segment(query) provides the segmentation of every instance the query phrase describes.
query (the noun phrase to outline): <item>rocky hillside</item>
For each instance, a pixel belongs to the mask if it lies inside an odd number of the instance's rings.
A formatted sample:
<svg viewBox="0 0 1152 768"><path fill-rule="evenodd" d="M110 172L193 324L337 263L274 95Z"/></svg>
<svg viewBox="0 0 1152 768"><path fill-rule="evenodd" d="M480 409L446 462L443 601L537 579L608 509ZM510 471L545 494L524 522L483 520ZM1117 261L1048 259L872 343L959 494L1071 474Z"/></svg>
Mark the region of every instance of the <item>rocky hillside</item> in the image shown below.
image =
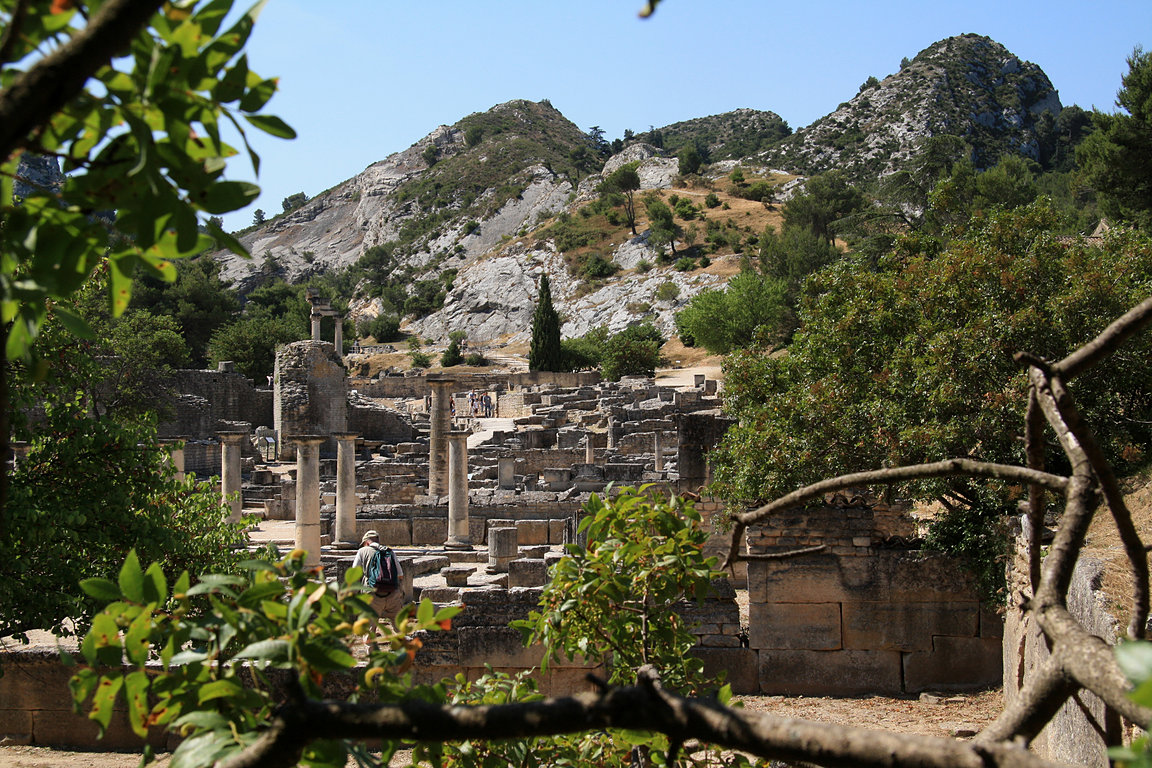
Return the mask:
<svg viewBox="0 0 1152 768"><path fill-rule="evenodd" d="M350 301L355 315L406 314L405 328L424 337L443 339L451 331L465 331L473 342L526 340L540 273L548 271L567 337L601 324L616 331L639 319L650 319L670 335L675 312L698 291L724 283L740 256L772 220L763 205L734 196L725 176L738 161L749 182L762 179L781 189L797 175L840 169L859 182L869 182L901 168L929 136L954 135L970 146L977 165L990 165L1006 152L1037 156L1036 124L1046 110L1058 115L1062 104L1045 73L984 36L962 35L932 45L881 82L870 77L852 100L795 134L775 113L748 109L678 123L637 135L612 157L603 137L584 133L546 102L512 101L439 128L409 148L372 165L359 175L241 236L254 258L248 262L220 253L224 276L247 290L276 275L295 283L318 273L351 269L356 296L331 297ZM677 257L666 258L648 243L642 203L635 237L616 213L596 204L603 178L629 161L638 164L642 193L657 193L670 205L685 197L689 216L677 218L683 229ZM677 177L676 151L687 144L703 148L711 163L687 189Z"/></svg>
<svg viewBox="0 0 1152 768"><path fill-rule="evenodd" d="M904 63L900 71L880 81L868 80L853 99L760 155L768 164L806 175L837 169L857 181L870 181L897 170L911 158L925 138L943 135L959 136L971 147L975 164L981 169L996 163L1005 153L1018 153L1038 160L1037 122L1046 110L1057 117L1062 108L1056 89L1038 65L1019 60L1002 45L986 37L970 34L941 40Z"/></svg>

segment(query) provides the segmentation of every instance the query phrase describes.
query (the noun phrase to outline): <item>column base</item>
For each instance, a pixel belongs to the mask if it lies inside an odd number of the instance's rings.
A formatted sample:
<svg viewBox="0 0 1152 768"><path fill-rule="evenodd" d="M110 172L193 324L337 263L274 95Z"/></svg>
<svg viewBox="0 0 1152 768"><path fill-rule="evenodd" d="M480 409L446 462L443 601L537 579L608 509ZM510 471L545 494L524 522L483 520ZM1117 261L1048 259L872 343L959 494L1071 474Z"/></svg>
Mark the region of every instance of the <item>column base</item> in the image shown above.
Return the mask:
<svg viewBox="0 0 1152 768"><path fill-rule="evenodd" d="M474 548L470 541L453 538L449 538L443 545L445 549L465 551L472 551Z"/></svg>

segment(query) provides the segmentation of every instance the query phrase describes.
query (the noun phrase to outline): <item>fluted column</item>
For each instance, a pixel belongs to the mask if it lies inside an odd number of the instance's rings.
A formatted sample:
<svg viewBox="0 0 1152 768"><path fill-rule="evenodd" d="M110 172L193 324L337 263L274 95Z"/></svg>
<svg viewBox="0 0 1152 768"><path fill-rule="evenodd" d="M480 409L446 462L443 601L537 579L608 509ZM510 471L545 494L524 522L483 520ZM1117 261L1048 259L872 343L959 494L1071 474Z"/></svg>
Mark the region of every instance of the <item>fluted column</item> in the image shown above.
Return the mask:
<svg viewBox="0 0 1152 768"><path fill-rule="evenodd" d="M429 495L438 497L448 494L449 479L448 436L451 426L451 418L450 403L452 380L431 380L432 394L430 421L429 472Z"/></svg>
<svg viewBox="0 0 1152 768"><path fill-rule="evenodd" d="M449 451L449 495L448 518L448 537L445 543L446 549L469 550L473 549L470 538L468 506L468 482L467 431L450 432L448 437Z"/></svg>
<svg viewBox="0 0 1152 768"><path fill-rule="evenodd" d="M343 359L343 338L342 317L339 315L334 315L335 326L334 339L334 345L337 356Z"/></svg>
<svg viewBox="0 0 1152 768"><path fill-rule="evenodd" d="M321 325L322 315L314 309L310 315L311 325L311 340L316 341L321 340Z"/></svg>
<svg viewBox="0 0 1152 768"><path fill-rule="evenodd" d="M356 433L332 433L337 442L337 481L335 527L334 537L336 545L342 548L357 548L359 544L356 527L356 498L355 449Z"/></svg>
<svg viewBox="0 0 1152 768"><path fill-rule="evenodd" d="M289 438L296 445L297 468L297 494L295 528L295 548L308 551L305 561L305 568L315 568L320 566L320 506L319 483L319 448L328 439L321 435L303 435Z"/></svg>
<svg viewBox="0 0 1152 768"><path fill-rule="evenodd" d="M228 521L235 522L240 520L242 513L241 474L241 441L247 433L238 431L234 432L217 433L221 443L221 491L223 503L229 507L230 511Z"/></svg>

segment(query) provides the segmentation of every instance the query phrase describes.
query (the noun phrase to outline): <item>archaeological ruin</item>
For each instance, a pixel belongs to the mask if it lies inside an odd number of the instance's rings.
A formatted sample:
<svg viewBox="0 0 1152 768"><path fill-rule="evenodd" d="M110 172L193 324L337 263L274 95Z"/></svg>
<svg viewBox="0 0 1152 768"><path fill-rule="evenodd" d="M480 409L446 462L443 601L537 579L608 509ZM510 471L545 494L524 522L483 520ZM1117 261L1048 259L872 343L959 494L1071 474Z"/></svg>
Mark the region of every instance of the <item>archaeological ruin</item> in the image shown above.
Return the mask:
<svg viewBox="0 0 1152 768"><path fill-rule="evenodd" d="M179 470L217 476L231 513L292 522L292 534L275 542L284 550L302 547L330 578L342 578L365 531L375 529L403 562L407 598L465 606L450 630L429 636L416 660L419 680L432 682L461 673L473 678L488 667L511 672L536 669L541 691L559 695L588 687L588 669L578 663L554 665L539 673L542 648L526 648L509 623L536 607L551 564L562 556L564 543L574 541L582 506L592 493L611 493L611 486L653 485L661 493L689 495L713 530L710 549L721 559L728 545L723 504L707 495L707 454L730 424L722 412L718 382L698 375L690 386L672 388L641 377L606 383L594 374L480 372L364 377L353 375L334 344L314 337L279 349L272 386L258 386L223 364L216 371L184 371L175 416L160 428ZM901 506L862 496L835 496L822 505L777 516L749 531L741 563L714 587L704 605L683 604L699 640L695 650L711 674L723 671L737 693L805 695L898 695L999 685L1003 619L980 605L972 580L947 557L918 550L916 523ZM80 720L66 738L57 722L73 718L64 697L43 694L67 679L67 670L30 654L1 683L0 721L10 736L34 743L72 743L93 726ZM485 419L470 393L489 393L494 413ZM134 741L130 730L114 731L107 746Z"/></svg>

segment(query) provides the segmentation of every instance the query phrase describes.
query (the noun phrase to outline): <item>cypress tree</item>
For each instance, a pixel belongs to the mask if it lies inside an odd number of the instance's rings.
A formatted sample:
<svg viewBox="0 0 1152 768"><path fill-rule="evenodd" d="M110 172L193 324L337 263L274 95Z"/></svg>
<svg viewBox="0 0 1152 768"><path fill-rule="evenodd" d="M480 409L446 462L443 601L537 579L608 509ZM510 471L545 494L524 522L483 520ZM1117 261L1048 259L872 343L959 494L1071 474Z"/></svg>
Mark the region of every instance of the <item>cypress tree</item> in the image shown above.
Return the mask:
<svg viewBox="0 0 1152 768"><path fill-rule="evenodd" d="M562 357L560 339L560 322L559 317L552 304L550 284L547 274L543 274L541 278L538 301L533 315L531 340L529 354L529 370L562 371Z"/></svg>

